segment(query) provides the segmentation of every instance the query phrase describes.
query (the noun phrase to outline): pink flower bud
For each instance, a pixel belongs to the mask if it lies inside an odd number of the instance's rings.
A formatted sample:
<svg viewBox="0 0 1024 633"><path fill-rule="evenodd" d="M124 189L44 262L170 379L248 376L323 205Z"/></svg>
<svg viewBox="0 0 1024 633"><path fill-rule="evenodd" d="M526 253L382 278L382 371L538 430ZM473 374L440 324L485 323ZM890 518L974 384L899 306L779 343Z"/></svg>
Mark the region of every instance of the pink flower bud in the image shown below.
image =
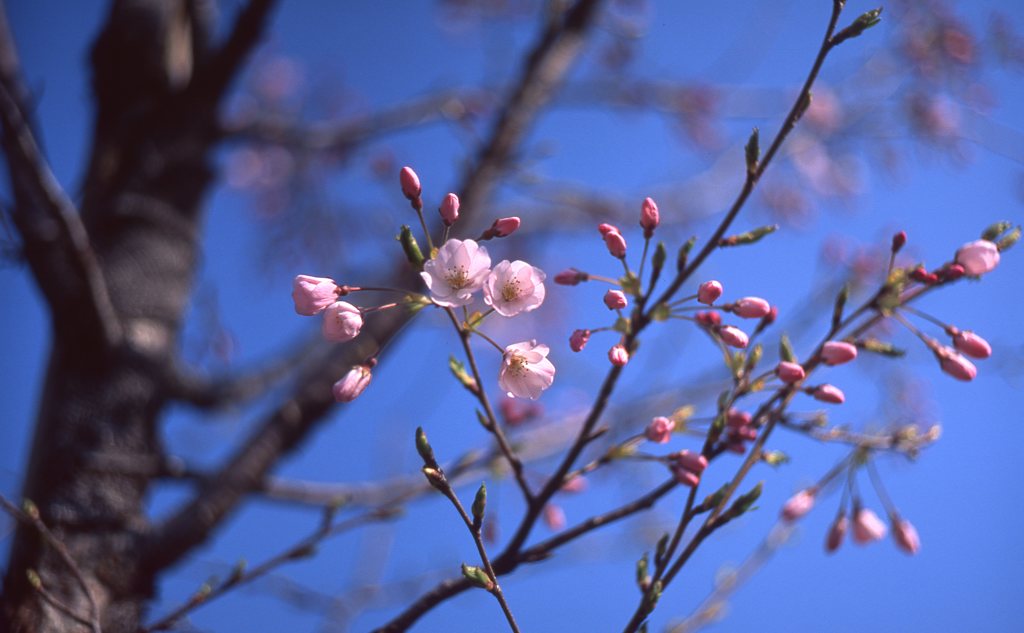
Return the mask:
<svg viewBox="0 0 1024 633"><path fill-rule="evenodd" d="M564 492L571 493L577 493L584 492L588 487L588 481L581 475L577 475L564 482L560 489Z"/></svg>
<svg viewBox="0 0 1024 633"><path fill-rule="evenodd" d="M776 368L776 373L782 382L789 384L799 382L805 378L805 373L804 369L800 364L786 361L781 361Z"/></svg>
<svg viewBox="0 0 1024 633"><path fill-rule="evenodd" d="M835 552L840 546L848 529L849 522L844 514L841 514L832 524L828 532L826 539L826 552L831 553Z"/></svg>
<svg viewBox="0 0 1024 633"><path fill-rule="evenodd" d="M644 236L649 239L653 234L655 229L659 224L660 220L659 211L656 203L652 198L648 197L642 203L640 223L644 230Z"/></svg>
<svg viewBox="0 0 1024 633"><path fill-rule="evenodd" d="M987 240L978 240L963 245L956 253L955 262L963 267L967 275L977 276L987 273L996 267L1000 260L1000 254L996 244Z"/></svg>
<svg viewBox="0 0 1024 633"><path fill-rule="evenodd" d="M763 317L762 322L764 326L770 325L774 323L777 319L778 315L778 307L773 305L770 309L768 314Z"/></svg>
<svg viewBox="0 0 1024 633"><path fill-rule="evenodd" d="M843 404L845 401L845 394L838 388L829 384L823 384L814 389L812 396L817 400L828 403L837 404Z"/></svg>
<svg viewBox="0 0 1024 633"><path fill-rule="evenodd" d="M747 347L749 340L748 335L740 329L733 326L723 326L719 328L718 332L724 343L729 346L742 349Z"/></svg>
<svg viewBox="0 0 1024 633"><path fill-rule="evenodd" d="M948 374L961 381L971 381L977 376L977 370L975 365L952 349L944 346L937 346L934 351L940 362L941 369Z"/></svg>
<svg viewBox="0 0 1024 633"><path fill-rule="evenodd" d="M608 353L608 357L613 366L620 367L625 366L629 360L629 353L622 344L617 344L610 349Z"/></svg>
<svg viewBox="0 0 1024 633"><path fill-rule="evenodd" d="M723 293L723 288L721 283L716 280L710 280L701 284L698 289L698 301L703 304L710 305L714 303Z"/></svg>
<svg viewBox="0 0 1024 633"><path fill-rule="evenodd" d="M750 425L752 420L751 414L747 412L734 409L730 409L726 415L726 424L733 429L738 429Z"/></svg>
<svg viewBox="0 0 1024 633"><path fill-rule="evenodd" d="M338 287L333 279L316 277L307 275L297 275L293 281L293 289L292 296L296 312L301 315L308 316L313 316L321 312L337 300L338 294Z"/></svg>
<svg viewBox="0 0 1024 633"><path fill-rule="evenodd" d="M589 279L589 274L572 268L570 268L555 275L554 280L556 284L570 286L574 286L586 281Z"/></svg>
<svg viewBox="0 0 1024 633"><path fill-rule="evenodd" d="M687 450L682 450L672 456L673 460L674 466L694 473L699 475L704 472L708 465L707 459L704 455Z"/></svg>
<svg viewBox="0 0 1024 633"><path fill-rule="evenodd" d="M589 340L591 333L591 331L587 329L576 329L570 337L570 347L572 351L579 352L583 350Z"/></svg>
<svg viewBox="0 0 1024 633"><path fill-rule="evenodd" d="M688 487L694 487L699 483L700 479L699 475L683 468L672 466L671 470L677 481L681 484Z"/></svg>
<svg viewBox="0 0 1024 633"><path fill-rule="evenodd" d="M440 215L443 221L446 226L451 226L457 221L459 214L460 201L457 195L453 193L448 193L443 200L439 208Z"/></svg>
<svg viewBox="0 0 1024 633"><path fill-rule="evenodd" d="M822 346L821 357L823 362L827 365L833 366L845 363L854 360L858 356L858 351L855 345L841 341L828 341Z"/></svg>
<svg viewBox="0 0 1024 633"><path fill-rule="evenodd" d="M781 512L782 518L788 522L792 522L802 517L812 509L815 503L815 498L816 490L812 489L806 489L797 493L788 500L784 505Z"/></svg>
<svg viewBox="0 0 1024 633"><path fill-rule="evenodd" d="M400 172L400 184L403 195L408 199L412 201L420 197L422 190L419 178L415 171L411 167L405 166Z"/></svg>
<svg viewBox="0 0 1024 633"><path fill-rule="evenodd" d="M558 531L564 528L566 524L566 516L563 509L559 506L549 503L544 507L543 514L543 518L544 522L549 529L553 531Z"/></svg>
<svg viewBox="0 0 1024 633"><path fill-rule="evenodd" d="M598 229L602 236L602 238L606 236L610 232L622 233L616 226L607 223L603 223L598 225Z"/></svg>
<svg viewBox="0 0 1024 633"><path fill-rule="evenodd" d="M770 314L771 306L767 301L758 297L745 297L736 301L731 311L742 318L761 318Z"/></svg>
<svg viewBox="0 0 1024 633"><path fill-rule="evenodd" d="M892 533L898 547L910 555L914 555L920 550L920 540L916 528L908 521L897 516L891 517L892 523Z"/></svg>
<svg viewBox="0 0 1024 633"><path fill-rule="evenodd" d="M322 327L322 333L325 339L332 342L344 342L354 339L359 333L363 324L363 320L360 310L348 302L338 301L329 306L324 312Z"/></svg>
<svg viewBox="0 0 1024 633"><path fill-rule="evenodd" d="M695 314L695 318L698 323L706 327L715 327L721 324L721 317L719 313L714 311L702 311Z"/></svg>
<svg viewBox="0 0 1024 633"><path fill-rule="evenodd" d="M645 437L651 441L660 444L668 443L671 438L672 433L675 427L675 421L669 418L661 416L653 418L645 430Z"/></svg>
<svg viewBox="0 0 1024 633"><path fill-rule="evenodd" d="M959 351L973 358L984 359L991 356L992 350L988 342L984 339L971 331L957 331L953 338L954 347Z"/></svg>
<svg viewBox="0 0 1024 633"><path fill-rule="evenodd" d="M603 299L606 306L611 310L616 310L625 308L628 304L627 298L623 292L619 290L608 290Z"/></svg>
<svg viewBox="0 0 1024 633"><path fill-rule="evenodd" d="M853 523L853 540L859 544L865 544L870 542L879 540L884 537L887 532L886 526L876 514L869 509L858 508L855 512Z"/></svg>
<svg viewBox="0 0 1024 633"><path fill-rule="evenodd" d="M923 266L919 266L910 272L910 277L913 279L924 284L929 285L937 283L939 279L937 274L928 272Z"/></svg>
<svg viewBox="0 0 1024 633"><path fill-rule="evenodd" d="M966 273L962 265L953 263L954 264L948 264L939 271L939 277L944 281L953 281L961 277Z"/></svg>
<svg viewBox="0 0 1024 633"><path fill-rule="evenodd" d="M905 244L907 240L907 235L905 231L900 231L893 236L891 249L894 254L900 251Z"/></svg>
<svg viewBox="0 0 1024 633"><path fill-rule="evenodd" d="M358 365L353 367L339 380L333 386L332 393L336 401L341 402L349 402L354 400L364 391L371 381L372 375L370 367L366 365Z"/></svg>
<svg viewBox="0 0 1024 633"><path fill-rule="evenodd" d="M604 239L610 254L621 259L625 257L627 245L624 238L618 231L609 231L604 234Z"/></svg>
<svg viewBox="0 0 1024 633"><path fill-rule="evenodd" d="M520 227L521 221L519 217L511 216L512 217L501 218L495 221L490 230L492 232L494 237L502 238L510 235Z"/></svg>

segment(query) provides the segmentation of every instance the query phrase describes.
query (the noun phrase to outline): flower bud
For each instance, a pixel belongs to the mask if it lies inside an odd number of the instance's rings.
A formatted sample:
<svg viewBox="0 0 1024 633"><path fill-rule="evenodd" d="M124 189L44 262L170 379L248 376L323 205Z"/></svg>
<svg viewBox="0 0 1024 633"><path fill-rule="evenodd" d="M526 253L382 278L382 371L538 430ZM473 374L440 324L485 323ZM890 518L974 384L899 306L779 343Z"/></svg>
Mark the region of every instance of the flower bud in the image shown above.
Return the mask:
<svg viewBox="0 0 1024 633"><path fill-rule="evenodd" d="M619 367L625 366L629 360L629 354L625 347L621 344L617 344L610 349L608 353L608 357L612 365Z"/></svg>
<svg viewBox="0 0 1024 633"><path fill-rule="evenodd" d="M411 167L405 166L400 172L400 184L403 195L411 202L420 197L422 190L419 178L415 171Z"/></svg>
<svg viewBox="0 0 1024 633"><path fill-rule="evenodd" d="M849 526L849 522L844 513L837 517L830 527L827 535L825 548L827 553L833 553L839 548L844 538Z"/></svg>
<svg viewBox="0 0 1024 633"><path fill-rule="evenodd" d="M996 267L1000 260L999 251L995 243L987 240L977 240L962 246L956 253L955 262L963 267L967 275L977 276L987 273Z"/></svg>
<svg viewBox="0 0 1024 633"><path fill-rule="evenodd" d="M946 373L961 381L971 381L977 376L977 370L975 365L952 349L944 346L938 346L934 351L940 362L941 369Z"/></svg>
<svg viewBox="0 0 1024 633"><path fill-rule="evenodd" d="M625 308L628 304L625 294L620 290L608 290L603 299L606 306L611 310L617 310Z"/></svg>
<svg viewBox="0 0 1024 633"><path fill-rule="evenodd" d="M673 455L673 462L676 467L681 468L699 475L704 472L708 465L707 459L704 455L687 450L683 450Z"/></svg>
<svg viewBox="0 0 1024 633"><path fill-rule="evenodd" d="M770 304L764 299L757 297L744 297L735 302L731 311L742 318L761 318L767 316L771 310Z"/></svg>
<svg viewBox="0 0 1024 633"><path fill-rule="evenodd" d="M805 378L805 370L799 363L783 361L778 364L775 372L782 382L789 384L799 382Z"/></svg>
<svg viewBox="0 0 1024 633"><path fill-rule="evenodd" d="M708 305L712 305L723 293L723 288L721 283L716 280L710 280L701 284L698 289L698 302Z"/></svg>
<svg viewBox="0 0 1024 633"><path fill-rule="evenodd" d="M559 506L549 503L544 507L543 514L543 518L544 522L549 529L553 531L558 531L564 528L566 524L566 516L563 509Z"/></svg>
<svg viewBox="0 0 1024 633"><path fill-rule="evenodd" d="M893 254L898 253L903 247L906 243L907 239L907 235L905 231L900 231L893 236L892 241L891 250Z"/></svg>
<svg viewBox="0 0 1024 633"><path fill-rule="evenodd" d="M810 511L814 507L816 490L812 489L803 490L797 493L788 500L784 505L781 512L782 518L788 522L792 522L802 517Z"/></svg>
<svg viewBox="0 0 1024 633"><path fill-rule="evenodd" d="M564 482L560 489L562 492L573 493L580 493L586 491L588 487L588 481L581 475L576 475Z"/></svg>
<svg viewBox="0 0 1024 633"><path fill-rule="evenodd" d="M742 349L747 347L749 340L747 334L738 328L731 326L722 326L717 330L724 343L729 346Z"/></svg>
<svg viewBox="0 0 1024 633"><path fill-rule="evenodd" d="M322 325L322 333L325 339L332 342L346 342L355 338L359 333L363 324L363 320L360 310L355 306L345 301L337 301L325 309Z"/></svg>
<svg viewBox="0 0 1024 633"><path fill-rule="evenodd" d="M829 384L823 384L813 390L812 395L815 399L823 402L835 404L843 404L845 401L845 394L838 388Z"/></svg>
<svg viewBox="0 0 1024 633"><path fill-rule="evenodd" d="M660 444L666 444L670 439L675 426L675 421L669 418L662 416L652 418L652 420L645 429L645 437L651 441Z"/></svg>
<svg viewBox="0 0 1024 633"><path fill-rule="evenodd" d="M946 282L953 281L961 277L966 273L964 268L961 264L951 263L953 264L948 264L938 271L938 276L941 280Z"/></svg>
<svg viewBox="0 0 1024 633"><path fill-rule="evenodd" d="M490 230L493 234L494 237L502 238L510 235L520 227L521 221L519 217L511 216L512 217L500 218L494 222Z"/></svg>
<svg viewBox="0 0 1024 633"><path fill-rule="evenodd" d="M324 310L338 299L338 287L334 279L317 277L306 275L297 275L293 281L293 290L292 295L296 313L306 316L313 316Z"/></svg>
<svg viewBox="0 0 1024 633"><path fill-rule="evenodd" d="M554 277L554 282L559 285L574 286L586 281L589 279L589 274L572 268L571 268L558 273Z"/></svg>
<svg viewBox="0 0 1024 633"><path fill-rule="evenodd" d="M617 227L611 224L606 223L598 224L598 229L602 236L602 238L606 236L609 232L621 233Z"/></svg>
<svg viewBox="0 0 1024 633"><path fill-rule="evenodd" d="M694 487L698 484L700 479L699 475L685 469L672 466L671 470L677 481L681 484L688 487Z"/></svg>
<svg viewBox="0 0 1024 633"><path fill-rule="evenodd" d="M583 350L589 340L591 333L591 331L587 329L576 329L570 337L570 347L572 351L579 352Z"/></svg>
<svg viewBox="0 0 1024 633"><path fill-rule="evenodd" d="M604 234L604 240L608 249L610 254L617 258L621 259L625 257L627 245L624 237L617 231L609 231Z"/></svg>
<svg viewBox="0 0 1024 633"><path fill-rule="evenodd" d="M721 324L721 317L719 313L715 311L702 311L695 314L695 320L700 324L706 327L715 327Z"/></svg>
<svg viewBox="0 0 1024 633"><path fill-rule="evenodd" d="M726 415L726 424L733 429L739 429L751 425L752 417L750 413L736 409L730 409Z"/></svg>
<svg viewBox="0 0 1024 633"><path fill-rule="evenodd" d="M648 239L653 235L655 228L659 225L660 219L658 207L653 198L647 197L642 203L640 223L644 230L644 236Z"/></svg>
<svg viewBox="0 0 1024 633"><path fill-rule="evenodd" d="M853 344L841 341L828 341L823 345L821 353L821 358L824 363L831 366L842 364L854 360L857 356L858 352L856 347Z"/></svg>
<svg viewBox="0 0 1024 633"><path fill-rule="evenodd" d="M446 226L451 226L457 221L459 214L460 201L457 195L453 193L448 193L443 200L439 208L439 213L443 221Z"/></svg>
<svg viewBox="0 0 1024 633"><path fill-rule="evenodd" d="M332 394L337 402L349 402L354 400L364 391L371 381L372 375L370 367L366 365L358 365L353 367L339 380L332 386Z"/></svg>
<svg viewBox="0 0 1024 633"><path fill-rule="evenodd" d="M920 550L920 540L916 529L910 522L895 515L891 516L892 528L892 533L895 541L898 547L910 555L914 555Z"/></svg>
<svg viewBox="0 0 1024 633"><path fill-rule="evenodd" d="M958 331L953 336L953 343L955 348L962 353L973 358L980 359L984 359L991 356L992 350L988 342L984 339L971 331Z"/></svg>
<svg viewBox="0 0 1024 633"><path fill-rule="evenodd" d="M855 511L853 523L853 540L859 544L865 544L870 542L879 540L885 536L887 529L885 525L877 515L869 509L859 508Z"/></svg>

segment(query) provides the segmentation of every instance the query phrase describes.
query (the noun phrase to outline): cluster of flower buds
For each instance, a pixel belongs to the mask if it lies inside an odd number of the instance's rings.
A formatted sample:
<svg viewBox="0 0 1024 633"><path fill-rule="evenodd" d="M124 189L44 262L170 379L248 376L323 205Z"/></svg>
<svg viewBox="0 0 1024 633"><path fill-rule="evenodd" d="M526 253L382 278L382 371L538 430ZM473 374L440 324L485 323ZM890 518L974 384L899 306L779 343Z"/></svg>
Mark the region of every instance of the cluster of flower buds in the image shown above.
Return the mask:
<svg viewBox="0 0 1024 633"><path fill-rule="evenodd" d="M683 450L669 456L669 468L678 482L689 487L694 487L699 483L701 475L708 466L708 462L705 456L688 450Z"/></svg>
<svg viewBox="0 0 1024 633"><path fill-rule="evenodd" d="M739 454L744 454L746 451L746 442L755 440L757 436L757 429L753 422L751 414L747 412L734 409L730 409L725 416L726 427L725 446L727 450Z"/></svg>
<svg viewBox="0 0 1024 633"><path fill-rule="evenodd" d="M760 319L761 323L758 327L758 331L774 322L777 317L778 310L766 300L759 297L744 297L736 301L716 306L715 302L721 297L724 291L722 283L716 280L708 280L699 285L695 298L698 302L746 319ZM720 312L711 310L697 312L694 316L694 321L728 346L739 349L744 349L749 345L750 337L744 330L732 325L722 325Z"/></svg>
<svg viewBox="0 0 1024 633"><path fill-rule="evenodd" d="M888 533L888 528L875 512L861 506L859 500L855 500L852 515L852 536L855 543L862 545L880 540ZM795 493L783 506L780 513L782 520L791 523L801 518L813 509L818 492L818 487L811 487ZM911 555L916 554L920 548L919 536L913 525L894 512L889 515L894 541L899 548ZM851 525L845 512L842 508L826 533L825 548L828 553L835 552L841 545Z"/></svg>

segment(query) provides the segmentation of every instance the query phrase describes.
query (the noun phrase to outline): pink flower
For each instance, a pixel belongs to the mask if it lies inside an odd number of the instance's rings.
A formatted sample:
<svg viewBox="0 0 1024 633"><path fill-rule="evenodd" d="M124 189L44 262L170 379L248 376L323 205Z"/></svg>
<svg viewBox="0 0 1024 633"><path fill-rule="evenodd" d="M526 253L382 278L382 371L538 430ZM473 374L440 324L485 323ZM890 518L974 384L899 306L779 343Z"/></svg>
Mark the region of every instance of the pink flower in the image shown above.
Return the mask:
<svg viewBox="0 0 1024 633"><path fill-rule="evenodd" d="M815 399L823 402L835 404L843 404L845 401L845 394L838 388L829 384L823 384L813 390L812 395Z"/></svg>
<svg viewBox="0 0 1024 633"><path fill-rule="evenodd" d="M506 346L498 381L500 388L511 397L537 399L544 390L552 385L556 369L547 358L549 347L530 340Z"/></svg>
<svg viewBox="0 0 1024 633"><path fill-rule="evenodd" d="M910 555L914 555L920 550L920 540L916 528L908 521L895 515L891 517L892 523L892 533L898 547Z"/></svg>
<svg viewBox="0 0 1024 633"><path fill-rule="evenodd" d="M422 191L421 184L418 175L411 167L405 166L400 172L400 184L403 195L408 199L412 201L419 197Z"/></svg>
<svg viewBox="0 0 1024 633"><path fill-rule="evenodd" d="M543 521L548 528L553 531L558 531L564 528L566 524L566 516L563 509L559 506L549 503L544 507L543 514Z"/></svg>
<svg viewBox="0 0 1024 633"><path fill-rule="evenodd" d="M610 254L617 258L621 259L625 257L627 247L624 237L617 231L610 231L604 234L604 239Z"/></svg>
<svg viewBox="0 0 1024 633"><path fill-rule="evenodd" d="M840 546L848 529L849 522L844 514L839 515L832 524L828 532L826 539L826 552L831 553L835 552Z"/></svg>
<svg viewBox="0 0 1024 633"><path fill-rule="evenodd" d="M761 318L768 315L771 310L770 304L764 299L757 297L744 297L735 302L731 311L742 318Z"/></svg>
<svg viewBox="0 0 1024 633"><path fill-rule="evenodd" d="M501 218L495 221L490 229L490 231L494 237L502 238L510 235L520 227L521 221L519 217L515 216L510 216L512 217Z"/></svg>
<svg viewBox="0 0 1024 633"><path fill-rule="evenodd" d="M337 301L325 309L323 318L322 327L322 334L326 340L333 342L344 342L354 339L359 333L363 324L363 320L360 310L355 306L345 301Z"/></svg>
<svg viewBox="0 0 1024 633"><path fill-rule="evenodd" d="M545 297L545 289L543 282L546 276L542 270L519 260L512 262L505 260L493 268L483 286L485 303L491 306L502 316L511 317L523 312L532 311L541 305Z"/></svg>
<svg viewBox="0 0 1024 633"><path fill-rule="evenodd" d="M710 280L701 284L698 289L698 301L703 304L710 305L714 303L723 293L723 287L721 283L716 280Z"/></svg>
<svg viewBox="0 0 1024 633"><path fill-rule="evenodd" d="M984 359L991 356L992 350L988 342L984 339L971 331L961 331L957 330L953 337L953 344L956 349L966 355L978 359Z"/></svg>
<svg viewBox="0 0 1024 633"><path fill-rule="evenodd" d="M625 308L628 304L625 294L620 290L608 290L603 299L606 306L611 310L616 310Z"/></svg>
<svg viewBox="0 0 1024 633"><path fill-rule="evenodd" d="M613 232L620 233L620 230L615 226L607 223L603 223L598 225L598 229L602 236L602 237L606 236L609 232Z"/></svg>
<svg viewBox="0 0 1024 633"><path fill-rule="evenodd" d="M317 277L306 275L297 275L293 281L293 289L292 296L297 314L308 316L313 316L321 312L338 299L338 287L334 279Z"/></svg>
<svg viewBox="0 0 1024 633"><path fill-rule="evenodd" d="M613 366L620 367L625 366L629 360L629 353L622 344L617 344L610 349L608 353L608 357Z"/></svg>
<svg viewBox="0 0 1024 633"><path fill-rule="evenodd" d="M803 367L797 363L785 361L781 361L776 368L776 373L782 382L789 384L799 382L805 378L805 372Z"/></svg>
<svg viewBox="0 0 1024 633"><path fill-rule="evenodd" d="M443 200L439 208L439 213L443 221L446 226L451 226L457 221L459 214L460 201L457 195L453 193L448 193Z"/></svg>
<svg viewBox="0 0 1024 633"><path fill-rule="evenodd" d="M586 281L589 279L589 274L572 268L560 272L555 275L554 280L556 284L570 286L574 286Z"/></svg>
<svg viewBox="0 0 1024 633"><path fill-rule="evenodd" d="M812 489L805 489L797 493L788 500L784 505L781 512L782 518L788 522L793 522L807 514L814 507L816 490Z"/></svg>
<svg viewBox="0 0 1024 633"><path fill-rule="evenodd" d="M658 207L652 198L648 197L642 202L640 224L644 231L644 236L648 239L653 235L655 228L659 225L660 219Z"/></svg>
<svg viewBox="0 0 1024 633"><path fill-rule="evenodd" d="M651 441L660 444L666 444L670 439L675 426L675 421L669 418L660 416L653 418L645 430L645 437Z"/></svg>
<svg viewBox="0 0 1024 633"><path fill-rule="evenodd" d="M841 341L828 341L823 345L821 353L821 358L824 363L831 366L842 364L857 359L858 351L855 345Z"/></svg>
<svg viewBox="0 0 1024 633"><path fill-rule="evenodd" d="M963 245L956 253L955 261L963 267L966 274L976 276L988 273L996 267L1000 260L1000 254L996 244L987 240L978 240Z"/></svg>
<svg viewBox="0 0 1024 633"><path fill-rule="evenodd" d="M887 529L885 525L875 513L869 509L858 508L855 512L853 523L853 540L859 544L865 544L870 542L879 540L885 536Z"/></svg>
<svg viewBox="0 0 1024 633"><path fill-rule="evenodd" d="M742 349L747 347L749 340L747 334L738 328L731 326L722 326L717 330L724 343L729 346Z"/></svg>
<svg viewBox="0 0 1024 633"><path fill-rule="evenodd" d="M591 333L591 331L587 329L578 329L574 331L570 337L570 347L572 351L579 352L583 350L589 340Z"/></svg>
<svg viewBox="0 0 1024 633"><path fill-rule="evenodd" d="M371 381L372 375L370 367L366 365L358 365L353 367L339 380L333 386L332 393L336 401L341 402L349 402L355 399L364 391Z"/></svg>
<svg viewBox="0 0 1024 633"><path fill-rule="evenodd" d="M933 351L940 362L941 369L948 374L961 381L971 381L977 376L977 370L974 364L949 347L941 346L936 345Z"/></svg>
<svg viewBox="0 0 1024 633"><path fill-rule="evenodd" d="M463 240L449 239L438 251L436 255L424 264L424 270L420 274L431 293L432 300L439 305L449 307L466 305L472 302L472 294L481 289L490 272L491 261L486 249L472 240Z"/></svg>

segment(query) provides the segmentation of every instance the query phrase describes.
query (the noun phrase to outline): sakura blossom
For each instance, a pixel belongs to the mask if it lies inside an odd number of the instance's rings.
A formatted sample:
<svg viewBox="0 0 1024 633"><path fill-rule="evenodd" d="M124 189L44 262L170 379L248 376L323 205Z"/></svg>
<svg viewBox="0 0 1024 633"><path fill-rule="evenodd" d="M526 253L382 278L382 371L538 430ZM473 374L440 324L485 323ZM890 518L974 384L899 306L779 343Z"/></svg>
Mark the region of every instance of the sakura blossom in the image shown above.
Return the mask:
<svg viewBox="0 0 1024 633"><path fill-rule="evenodd" d="M527 263L519 260L512 262L505 260L494 267L483 285L485 303L491 306L499 314L508 317L533 310L540 306L545 297L545 287L543 283L546 276L542 270Z"/></svg>
<svg viewBox="0 0 1024 633"><path fill-rule="evenodd" d="M645 437L650 441L661 444L667 443L671 438L672 433L675 427L675 421L670 418L659 416L652 419L645 430Z"/></svg>
<svg viewBox="0 0 1024 633"><path fill-rule="evenodd" d="M781 512L782 518L788 522L793 522L807 514L813 507L815 503L815 490L811 489L805 489L797 493L788 500L784 505Z"/></svg>
<svg viewBox="0 0 1024 633"><path fill-rule="evenodd" d="M323 318L322 327L322 334L326 340L333 342L346 342L355 338L359 333L363 324L362 312L355 306L345 301L337 301L325 309Z"/></svg>
<svg viewBox="0 0 1024 633"><path fill-rule="evenodd" d="M457 195L453 193L448 193L443 200L439 208L439 213L445 226L451 226L457 221L459 214L460 201Z"/></svg>
<svg viewBox="0 0 1024 633"><path fill-rule="evenodd" d="M716 280L710 280L703 283L699 286L697 300L701 303L708 305L712 305L723 293L723 287L721 283Z"/></svg>
<svg viewBox="0 0 1024 633"><path fill-rule="evenodd" d="M629 360L629 353L622 344L618 344L609 349L608 356L609 360L614 366L619 367L625 366Z"/></svg>
<svg viewBox="0 0 1024 633"><path fill-rule="evenodd" d="M333 279L306 275L297 275L293 281L293 290L292 295L296 313L306 316L313 316L320 313L337 300L339 288Z"/></svg>
<svg viewBox="0 0 1024 633"><path fill-rule="evenodd" d="M853 360L857 358L858 352L856 346L850 343L842 341L828 341L822 346L821 357L823 362L827 365L833 366L845 363Z"/></svg>
<svg viewBox="0 0 1024 633"><path fill-rule="evenodd" d="M429 289L434 303L444 307L453 307L466 305L472 302L472 294L482 288L490 272L491 261L487 249L471 239L463 240L449 239L438 251L436 256L425 262L421 276Z"/></svg>
<svg viewBox="0 0 1024 633"><path fill-rule="evenodd" d="M887 529L885 525L877 515L871 509L858 508L855 512L853 523L853 540L859 544L865 544L879 540L885 536Z"/></svg>
<svg viewBox="0 0 1024 633"><path fill-rule="evenodd" d="M332 393L336 401L341 402L349 402L354 400L364 391L371 381L372 375L370 367L366 365L358 365L353 367L339 380L333 386Z"/></svg>
<svg viewBox="0 0 1024 633"><path fill-rule="evenodd" d="M987 240L978 240L963 245L956 253L955 261L962 266L967 275L978 276L990 272L997 266L1000 260L1000 253L995 243Z"/></svg>
<svg viewBox="0 0 1024 633"><path fill-rule="evenodd" d="M606 306L611 310L618 310L627 307L628 303L626 296L621 290L608 290L603 299Z"/></svg>
<svg viewBox="0 0 1024 633"><path fill-rule="evenodd" d="M735 302L732 312L742 318L761 318L768 315L771 310L771 306L765 299L757 297L744 297Z"/></svg>
<svg viewBox="0 0 1024 633"><path fill-rule="evenodd" d="M908 521L895 515L891 517L893 537L898 547L910 555L914 555L920 550L920 540L916 528Z"/></svg>
<svg viewBox="0 0 1024 633"><path fill-rule="evenodd" d="M550 350L547 346L532 340L512 344L506 347L498 380L500 388L511 397L537 399L541 393L552 385L556 370L553 364L546 358Z"/></svg>
<svg viewBox="0 0 1024 633"><path fill-rule="evenodd" d="M660 218L658 206L652 198L648 197L642 202L641 211L640 224L644 231L644 238L648 239L653 236L654 231L660 222Z"/></svg>

